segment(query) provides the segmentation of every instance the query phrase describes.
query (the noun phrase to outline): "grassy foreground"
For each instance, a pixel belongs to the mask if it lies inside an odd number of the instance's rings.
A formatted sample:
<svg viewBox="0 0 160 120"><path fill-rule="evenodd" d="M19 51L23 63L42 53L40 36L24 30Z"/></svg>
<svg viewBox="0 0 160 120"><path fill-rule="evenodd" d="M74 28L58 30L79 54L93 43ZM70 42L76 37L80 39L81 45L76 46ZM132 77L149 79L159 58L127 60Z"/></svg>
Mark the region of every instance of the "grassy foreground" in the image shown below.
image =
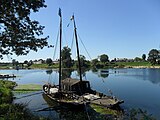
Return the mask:
<svg viewBox="0 0 160 120"><path fill-rule="evenodd" d="M26 106L28 105L20 104L12 104L13 98L12 90L13 90L16 85L17 87L17 84L15 82L3 80L0 80L0 120L47 120L44 118L38 117L32 114L28 108Z"/></svg>

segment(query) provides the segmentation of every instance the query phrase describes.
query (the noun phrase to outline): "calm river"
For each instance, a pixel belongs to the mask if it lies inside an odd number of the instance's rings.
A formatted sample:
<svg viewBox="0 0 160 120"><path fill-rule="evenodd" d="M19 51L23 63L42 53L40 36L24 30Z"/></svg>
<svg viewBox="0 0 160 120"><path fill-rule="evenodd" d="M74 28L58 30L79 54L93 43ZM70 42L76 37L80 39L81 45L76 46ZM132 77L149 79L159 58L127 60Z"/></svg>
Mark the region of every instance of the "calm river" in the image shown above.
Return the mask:
<svg viewBox="0 0 160 120"><path fill-rule="evenodd" d="M83 79L89 80L92 88L98 91L102 92L106 94L109 94L108 89L112 90L113 94L120 99L122 99L126 102L120 106L125 110L129 110L131 108L140 108L147 111L149 114L153 114L154 117L159 118L160 118L160 69L134 69L128 68L130 69L109 69L109 74L101 73L99 69L99 71L85 71ZM18 70L20 71L12 70L0 70L0 73L4 73L13 74L19 76L12 81L16 81L19 84L38 84L42 85L46 82L52 82L56 84L58 83L58 72L56 71L46 72L46 70ZM47 104L44 98L44 97L40 92L40 94L32 95L32 96L19 99L18 99L14 101L18 103L21 102L26 103L30 109L34 111L35 110L43 108L48 107L48 102ZM64 118L67 116L62 113L55 110L51 110L53 111L48 111L36 112L36 114L49 117L55 119L59 119ZM75 71L70 71L68 70L64 72L66 76L70 76L74 78L78 78L78 73ZM71 114L73 113L69 113L67 114Z"/></svg>

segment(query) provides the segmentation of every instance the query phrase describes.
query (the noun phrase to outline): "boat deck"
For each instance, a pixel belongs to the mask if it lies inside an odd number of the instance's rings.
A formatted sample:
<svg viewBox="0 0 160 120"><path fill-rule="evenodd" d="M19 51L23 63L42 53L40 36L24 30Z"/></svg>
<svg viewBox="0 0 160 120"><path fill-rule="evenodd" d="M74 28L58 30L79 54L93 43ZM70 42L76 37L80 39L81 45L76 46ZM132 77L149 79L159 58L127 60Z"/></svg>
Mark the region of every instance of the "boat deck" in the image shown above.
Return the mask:
<svg viewBox="0 0 160 120"><path fill-rule="evenodd" d="M106 98L95 99L97 100L92 100L91 103L94 104L107 107L112 107L120 104L124 102L125 101L120 101L118 100L105 97Z"/></svg>

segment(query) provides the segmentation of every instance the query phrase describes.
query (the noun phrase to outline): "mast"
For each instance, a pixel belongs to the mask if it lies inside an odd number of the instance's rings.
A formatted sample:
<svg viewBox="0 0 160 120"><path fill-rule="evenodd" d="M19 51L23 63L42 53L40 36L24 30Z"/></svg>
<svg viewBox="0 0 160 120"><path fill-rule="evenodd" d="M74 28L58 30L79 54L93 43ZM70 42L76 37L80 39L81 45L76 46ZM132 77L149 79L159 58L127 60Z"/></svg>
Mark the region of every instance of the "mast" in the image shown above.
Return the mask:
<svg viewBox="0 0 160 120"><path fill-rule="evenodd" d="M81 65L80 60L79 49L78 42L77 33L76 28L77 30L75 21L74 16L74 14L71 19L73 20L74 24L74 30L76 42L77 54L78 58L78 62L80 75L80 82L82 82L82 78Z"/></svg>
<svg viewBox="0 0 160 120"><path fill-rule="evenodd" d="M61 70L61 61L62 61L61 57L61 53L62 39L62 20L61 9L59 7L59 13L58 13L60 17L60 48L59 61L59 91L61 91L61 73L62 75Z"/></svg>

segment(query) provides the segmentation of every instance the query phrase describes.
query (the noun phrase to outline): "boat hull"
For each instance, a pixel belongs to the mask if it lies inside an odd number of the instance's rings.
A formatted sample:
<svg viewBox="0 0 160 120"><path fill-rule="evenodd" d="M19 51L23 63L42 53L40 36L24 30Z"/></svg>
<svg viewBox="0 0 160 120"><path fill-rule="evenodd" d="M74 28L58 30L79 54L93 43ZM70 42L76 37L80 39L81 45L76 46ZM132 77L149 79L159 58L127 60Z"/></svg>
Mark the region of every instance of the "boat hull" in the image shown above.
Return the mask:
<svg viewBox="0 0 160 120"><path fill-rule="evenodd" d="M49 94L48 91L44 90L44 94L51 100L57 103L58 105L67 107L71 109L76 109L74 108L79 109L84 109L85 107L89 102L88 101L84 101L82 97L79 97L79 99L72 99L68 97L65 97L68 95L69 97L69 94L61 92L53 93Z"/></svg>

